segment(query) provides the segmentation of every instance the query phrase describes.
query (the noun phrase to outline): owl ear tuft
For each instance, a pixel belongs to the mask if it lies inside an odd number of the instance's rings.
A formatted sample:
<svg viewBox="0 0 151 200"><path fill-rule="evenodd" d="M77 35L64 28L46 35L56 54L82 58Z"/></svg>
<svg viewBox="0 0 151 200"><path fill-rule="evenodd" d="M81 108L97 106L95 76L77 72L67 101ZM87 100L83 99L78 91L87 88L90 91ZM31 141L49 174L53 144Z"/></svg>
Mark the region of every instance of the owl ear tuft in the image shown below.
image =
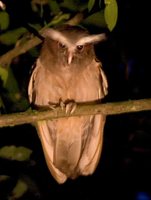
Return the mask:
<svg viewBox="0 0 151 200"><path fill-rule="evenodd" d="M53 40L58 41L58 42L66 45L67 46L69 46L69 44L65 36L59 31L52 28L48 28L50 29L46 29L43 33L43 37L46 38L48 37L49 38Z"/></svg>
<svg viewBox="0 0 151 200"><path fill-rule="evenodd" d="M86 36L80 39L77 43L77 45L81 45L90 44L90 43L95 44L102 41L106 40L107 38L105 33L100 33L102 34L98 34Z"/></svg>
<svg viewBox="0 0 151 200"><path fill-rule="evenodd" d="M42 34L42 35L44 38L49 37L53 38L51 39L56 38L57 35L58 37L58 31L54 30L56 29L50 28L48 28L44 30Z"/></svg>

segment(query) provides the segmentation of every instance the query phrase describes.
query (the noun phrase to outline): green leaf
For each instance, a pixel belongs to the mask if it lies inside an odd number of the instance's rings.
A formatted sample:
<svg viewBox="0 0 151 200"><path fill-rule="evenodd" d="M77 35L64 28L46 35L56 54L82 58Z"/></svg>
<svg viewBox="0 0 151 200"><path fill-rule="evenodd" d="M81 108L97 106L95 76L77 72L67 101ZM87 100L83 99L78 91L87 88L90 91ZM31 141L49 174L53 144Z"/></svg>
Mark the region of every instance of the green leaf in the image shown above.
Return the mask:
<svg viewBox="0 0 151 200"><path fill-rule="evenodd" d="M7 68L9 69L4 68L0 66L0 79L2 80L3 84L4 85L2 85L6 92L1 96L6 98L4 99L11 103L11 107L9 109L14 112L19 111L23 111L27 109L29 105L29 102L27 98L23 96L22 95L19 88L17 81L10 67ZM0 98L0 108L4 108L2 109L5 110L5 100L4 102L2 98Z"/></svg>
<svg viewBox="0 0 151 200"><path fill-rule="evenodd" d="M11 160L22 161L24 161L29 160L30 156L32 152L33 151L28 148L22 146L18 147L17 147L13 145L10 146L5 146L1 148L0 149L0 157L3 158Z"/></svg>
<svg viewBox="0 0 151 200"><path fill-rule="evenodd" d="M87 5L88 6L86 1L76 0L63 0L63 2L62 0L60 4L59 2L60 9L65 8L65 9L70 11L71 12L82 12L87 9Z"/></svg>
<svg viewBox="0 0 151 200"><path fill-rule="evenodd" d="M3 11L1 11L0 14L0 30L6 30L8 28L9 24L9 16L7 12Z"/></svg>
<svg viewBox="0 0 151 200"><path fill-rule="evenodd" d="M3 82L3 85L5 85L8 78L8 70L7 70L4 68L0 66L0 77Z"/></svg>
<svg viewBox="0 0 151 200"><path fill-rule="evenodd" d="M98 27L106 27L105 19L104 18L104 14L103 10L98 12L97 12L89 16L84 20L83 19L83 24L88 25L92 25Z"/></svg>
<svg viewBox="0 0 151 200"><path fill-rule="evenodd" d="M118 6L116 0L105 0L105 6L106 4L104 11L104 15L107 26L110 31L112 31L114 28L116 24L118 16Z"/></svg>
<svg viewBox="0 0 151 200"><path fill-rule="evenodd" d="M2 93L3 96L1 96L5 98L3 99L10 103L11 107L9 109L11 112L22 111L26 110L29 106L29 102L28 99L21 94L18 84L10 67L7 68L7 69L0 66L0 79L1 79L3 83L2 87L4 88L6 92ZM1 101L3 100L1 97L0 102L0 106L2 106L2 108L8 107L4 106L5 105L5 101ZM6 104L7 106L7 103Z"/></svg>
<svg viewBox="0 0 151 200"><path fill-rule="evenodd" d="M18 85L16 80L10 67L7 69L4 68L0 66L0 77L3 82L3 86L7 91L8 98L12 99L10 100L14 102L15 102L19 100L20 98L20 93Z"/></svg>
<svg viewBox="0 0 151 200"><path fill-rule="evenodd" d="M0 182L2 182L8 180L10 177L11 176L5 175L0 175Z"/></svg>
<svg viewBox="0 0 151 200"><path fill-rule="evenodd" d="M63 0L62 4L61 2L60 5L62 7L68 9L72 11L77 11L77 6L75 2L76 1L70 0Z"/></svg>
<svg viewBox="0 0 151 200"><path fill-rule="evenodd" d="M56 0L49 0L48 2L51 12L55 15L56 15L61 11L59 7L59 5Z"/></svg>
<svg viewBox="0 0 151 200"><path fill-rule="evenodd" d="M18 199L23 196L28 189L28 188L27 184L23 181L22 180L18 180L18 181L12 192L12 195L7 199L9 200L13 200Z"/></svg>
<svg viewBox="0 0 151 200"><path fill-rule="evenodd" d="M95 0L89 0L88 3L88 11L90 12L92 9L95 3Z"/></svg>
<svg viewBox="0 0 151 200"><path fill-rule="evenodd" d="M70 19L70 14L66 13L65 14L63 13L64 14L60 13L59 15L53 18L51 22L47 24L47 27L50 27L60 23L66 22L65 21Z"/></svg>
<svg viewBox="0 0 151 200"><path fill-rule="evenodd" d="M26 29L21 27L22 28L16 28L18 29L8 31L5 33L0 35L0 43L7 45L11 45L16 43L16 42L19 38L20 37L25 33L28 31Z"/></svg>

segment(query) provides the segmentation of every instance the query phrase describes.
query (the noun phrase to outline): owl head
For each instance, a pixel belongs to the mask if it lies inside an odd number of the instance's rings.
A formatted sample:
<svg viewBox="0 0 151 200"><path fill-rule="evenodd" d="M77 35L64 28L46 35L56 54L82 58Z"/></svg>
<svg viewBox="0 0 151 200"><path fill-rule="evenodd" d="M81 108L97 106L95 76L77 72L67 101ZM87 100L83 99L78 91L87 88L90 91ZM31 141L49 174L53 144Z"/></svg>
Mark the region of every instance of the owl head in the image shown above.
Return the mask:
<svg viewBox="0 0 151 200"><path fill-rule="evenodd" d="M99 42L103 40L105 40L106 37L104 33L100 34L90 35L87 30L78 26L64 25L63 25L57 28L51 28L47 29L44 33L44 41L40 56L40 60L43 66L48 68L46 69L50 69L65 70L75 70L79 68L77 67L83 68L87 66L95 57L94 46L94 44Z"/></svg>

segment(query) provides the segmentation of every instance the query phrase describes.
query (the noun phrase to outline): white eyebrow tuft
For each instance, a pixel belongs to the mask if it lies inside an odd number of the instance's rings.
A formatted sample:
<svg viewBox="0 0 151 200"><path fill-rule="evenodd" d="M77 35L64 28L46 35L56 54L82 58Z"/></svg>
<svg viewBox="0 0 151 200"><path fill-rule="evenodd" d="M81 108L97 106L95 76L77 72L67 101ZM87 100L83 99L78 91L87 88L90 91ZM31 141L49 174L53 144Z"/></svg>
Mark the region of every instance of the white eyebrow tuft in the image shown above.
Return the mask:
<svg viewBox="0 0 151 200"><path fill-rule="evenodd" d="M106 39L106 34L102 33L103 34L98 34L82 37L84 38L79 39L77 43L75 44L78 45L82 45L86 44L93 43L93 44L104 40Z"/></svg>
<svg viewBox="0 0 151 200"><path fill-rule="evenodd" d="M58 31L54 29L50 28L46 30L45 30L43 34L44 37L50 37L51 39L59 42L66 45L68 48L70 45L70 44L66 37L59 31Z"/></svg>

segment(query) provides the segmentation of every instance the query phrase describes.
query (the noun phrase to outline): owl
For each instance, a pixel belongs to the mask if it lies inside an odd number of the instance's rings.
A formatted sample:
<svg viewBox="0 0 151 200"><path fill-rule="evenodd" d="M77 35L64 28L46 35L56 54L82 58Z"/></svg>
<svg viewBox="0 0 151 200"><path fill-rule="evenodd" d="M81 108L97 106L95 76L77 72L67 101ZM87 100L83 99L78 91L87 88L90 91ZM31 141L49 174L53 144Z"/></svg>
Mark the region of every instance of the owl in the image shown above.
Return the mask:
<svg viewBox="0 0 151 200"><path fill-rule="evenodd" d="M36 108L55 105L64 105L65 112L74 112L78 103L87 103L100 102L107 94L108 85L106 76L102 69L102 65L95 55L94 44L104 40L106 37L104 33L91 35L87 30L78 26L64 25L56 28L48 28L44 34L44 40L39 57L37 58L34 69L30 78L28 89L29 100ZM79 116L74 116L66 118L62 118L51 120L40 121L36 122L36 127L41 143L47 165L54 179L60 184L64 183L69 178L74 179L81 175L85 176L93 174L98 164L102 150L103 134L106 116L102 114L95 114L97 115Z"/></svg>

